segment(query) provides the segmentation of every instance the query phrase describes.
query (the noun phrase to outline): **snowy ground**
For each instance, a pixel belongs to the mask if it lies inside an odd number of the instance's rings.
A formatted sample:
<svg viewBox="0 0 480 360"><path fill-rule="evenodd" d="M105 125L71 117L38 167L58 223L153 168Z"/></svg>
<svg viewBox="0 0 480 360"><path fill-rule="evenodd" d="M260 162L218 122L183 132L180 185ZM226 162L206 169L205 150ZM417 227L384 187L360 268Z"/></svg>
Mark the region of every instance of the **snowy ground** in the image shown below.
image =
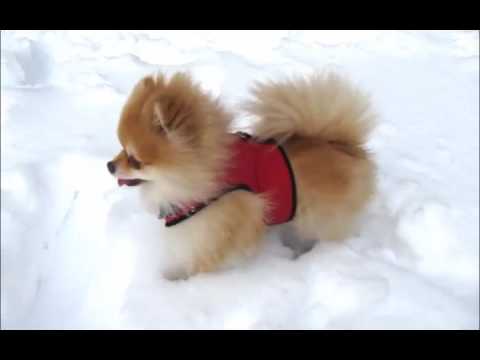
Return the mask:
<svg viewBox="0 0 480 360"><path fill-rule="evenodd" d="M414 329L479 328L479 37L478 32L344 31L183 32L173 31L1 31L1 328L266 329ZM119 148L115 133L119 111L132 85L144 74L159 70L189 69L204 86L233 105L245 97L250 81L283 74L306 73L328 66L338 68L371 93L382 120L369 145L378 154L380 190L358 235L339 245L321 244L294 262L289 249L282 247L275 233L269 236L260 255L240 268L220 273L197 276L185 282L168 282L159 276L165 227L142 210L132 188L118 188L104 165Z"/></svg>

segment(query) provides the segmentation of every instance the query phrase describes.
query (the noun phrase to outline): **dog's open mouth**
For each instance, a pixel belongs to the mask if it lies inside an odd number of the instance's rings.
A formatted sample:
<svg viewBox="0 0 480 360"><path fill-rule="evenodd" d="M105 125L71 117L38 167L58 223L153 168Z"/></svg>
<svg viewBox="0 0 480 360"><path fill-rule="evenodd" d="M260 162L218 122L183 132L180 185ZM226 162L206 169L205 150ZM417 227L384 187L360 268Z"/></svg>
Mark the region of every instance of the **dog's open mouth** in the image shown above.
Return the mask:
<svg viewBox="0 0 480 360"><path fill-rule="evenodd" d="M119 186L125 185L130 186L136 186L144 182L146 180L138 179L118 179L117 181Z"/></svg>

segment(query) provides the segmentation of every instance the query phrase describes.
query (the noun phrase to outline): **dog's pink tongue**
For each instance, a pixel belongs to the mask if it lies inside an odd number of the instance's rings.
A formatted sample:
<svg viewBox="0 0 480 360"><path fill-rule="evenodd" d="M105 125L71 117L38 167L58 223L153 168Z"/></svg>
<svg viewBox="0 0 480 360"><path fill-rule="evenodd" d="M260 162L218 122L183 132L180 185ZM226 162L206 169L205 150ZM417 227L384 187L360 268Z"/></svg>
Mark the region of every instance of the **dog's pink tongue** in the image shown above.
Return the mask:
<svg viewBox="0 0 480 360"><path fill-rule="evenodd" d="M118 179L117 181L119 186L126 185L128 184L128 180L122 179Z"/></svg>

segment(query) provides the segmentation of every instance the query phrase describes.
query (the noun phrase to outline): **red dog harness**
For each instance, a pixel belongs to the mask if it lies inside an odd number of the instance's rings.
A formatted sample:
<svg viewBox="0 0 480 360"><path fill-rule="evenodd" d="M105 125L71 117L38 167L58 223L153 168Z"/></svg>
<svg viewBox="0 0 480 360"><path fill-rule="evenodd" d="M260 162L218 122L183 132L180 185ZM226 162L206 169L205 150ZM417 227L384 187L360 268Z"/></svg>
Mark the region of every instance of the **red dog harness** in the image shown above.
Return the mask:
<svg viewBox="0 0 480 360"><path fill-rule="evenodd" d="M294 217L296 210L296 188L294 175L287 156L283 148L272 140L261 142L255 141L250 135L243 133L236 133L237 138L233 144L233 155L228 167L224 180L227 185L220 195L203 203L192 204L188 206L176 207L177 211L165 217L167 227L172 226L192 216L226 193L237 190L244 190L268 195L272 208L265 220L266 224L273 225L288 222ZM164 217L161 213L160 218Z"/></svg>

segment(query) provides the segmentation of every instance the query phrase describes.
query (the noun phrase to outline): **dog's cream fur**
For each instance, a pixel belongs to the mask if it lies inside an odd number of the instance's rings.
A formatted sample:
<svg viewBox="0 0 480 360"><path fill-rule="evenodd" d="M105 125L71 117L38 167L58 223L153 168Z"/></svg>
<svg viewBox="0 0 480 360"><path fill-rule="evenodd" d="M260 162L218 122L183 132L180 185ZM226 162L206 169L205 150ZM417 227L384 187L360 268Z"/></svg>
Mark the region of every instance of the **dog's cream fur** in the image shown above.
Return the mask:
<svg viewBox="0 0 480 360"><path fill-rule="evenodd" d="M334 74L319 74L306 79L301 78L257 84L253 90L253 99L245 103L245 110L257 118L251 134L261 139L273 138L284 145L293 168L297 185L298 203L296 216L291 223L299 237L308 240L338 240L350 235L356 219L375 191L375 164L363 146L374 124L374 118L367 98L344 79ZM115 175L122 178L139 178L147 181L139 185L148 208L157 215L160 207L168 208L170 204L208 200L223 186L216 181L229 162L229 139L227 135L233 117L218 101L207 94L186 74L178 73L168 80L162 75L142 79L134 89L122 111L118 131L119 139L124 149L114 160L117 170ZM214 271L240 255L252 254L257 249L266 229L263 219L271 205L267 196L236 190L222 197L189 219L171 228L171 258L174 264L165 276L169 278L187 277L196 273ZM127 160L127 153L142 163L141 169L132 169Z"/></svg>

